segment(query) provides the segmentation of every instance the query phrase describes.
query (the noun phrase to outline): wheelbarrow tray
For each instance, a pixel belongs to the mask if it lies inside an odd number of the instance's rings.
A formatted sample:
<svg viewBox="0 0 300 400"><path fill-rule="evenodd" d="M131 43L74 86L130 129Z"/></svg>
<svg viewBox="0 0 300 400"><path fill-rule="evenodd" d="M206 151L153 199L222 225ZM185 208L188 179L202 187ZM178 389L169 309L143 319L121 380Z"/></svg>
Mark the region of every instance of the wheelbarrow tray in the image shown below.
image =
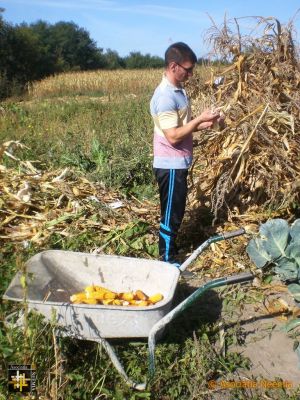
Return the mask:
<svg viewBox="0 0 300 400"><path fill-rule="evenodd" d="M27 293L26 299L29 309L37 310L49 320L55 318L58 325L61 329L61 334L81 339L94 340L101 338L137 338L148 337L151 328L166 314L170 311L180 272L177 268L167 263L160 261L109 255L97 255L86 253L57 250L49 250L37 254L28 260L26 264ZM70 296L75 293L83 291L85 287L93 284L99 285L115 292L128 292L140 290L149 295L160 293L164 296L163 300L155 305L143 307L133 306L70 304ZM21 284L22 273L17 272L2 298L15 301L24 301L24 289Z"/></svg>

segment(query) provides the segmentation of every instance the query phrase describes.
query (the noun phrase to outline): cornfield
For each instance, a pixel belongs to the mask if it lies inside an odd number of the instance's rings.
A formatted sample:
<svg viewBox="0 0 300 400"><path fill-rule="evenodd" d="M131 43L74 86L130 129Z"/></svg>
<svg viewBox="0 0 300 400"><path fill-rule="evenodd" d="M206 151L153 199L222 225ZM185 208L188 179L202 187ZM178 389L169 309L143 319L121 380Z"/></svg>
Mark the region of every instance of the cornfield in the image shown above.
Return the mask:
<svg viewBox="0 0 300 400"><path fill-rule="evenodd" d="M161 69L152 69L147 70L122 70L112 71L100 70L88 72L69 72L46 78L42 81L33 83L29 88L29 95L33 97L44 97L54 95L56 96L61 94L66 95L71 94L97 93L103 96L132 95L139 95L152 90L160 79L163 72Z"/></svg>
<svg viewBox="0 0 300 400"><path fill-rule="evenodd" d="M163 69L148 69L142 70L138 69L136 70L103 70L79 72L72 72L64 73L49 77L43 80L32 83L28 88L29 97L38 98L65 95L74 95L93 94L107 98L115 98L120 95L135 96L146 94L151 94L161 79L163 73ZM211 73L211 69L201 66L197 67L197 74L203 79L208 79Z"/></svg>

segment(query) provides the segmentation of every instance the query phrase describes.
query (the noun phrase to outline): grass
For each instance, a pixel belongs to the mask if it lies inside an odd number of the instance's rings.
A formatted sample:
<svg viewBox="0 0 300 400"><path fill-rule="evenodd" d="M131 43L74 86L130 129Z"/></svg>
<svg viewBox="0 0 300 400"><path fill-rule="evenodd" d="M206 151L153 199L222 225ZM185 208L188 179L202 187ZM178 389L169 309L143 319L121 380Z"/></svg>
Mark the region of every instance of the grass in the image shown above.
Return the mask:
<svg viewBox="0 0 300 400"><path fill-rule="evenodd" d="M9 363L17 363L25 359L37 365L38 392L52 399L91 399L98 395L106 399L137 399L141 398L158 399L197 399L200 392L206 392L208 380L232 371L241 364L242 358L236 354L228 354L226 359L216 353L214 346L217 336L217 330L213 329L213 323L207 322L204 315L195 314L195 307L170 325L163 341L157 345L156 356L157 372L152 386L142 393L135 392L128 388L116 373L108 358L99 345L93 342L75 341L68 338L55 339L55 324L44 322L38 314L30 314L28 318L28 327L26 332L21 328L6 328L1 340L1 347L7 351L3 354L2 364L5 371ZM116 351L125 364L127 373L134 379L138 381L145 381L147 370L147 345L143 342L123 342L115 342ZM0 383L0 390L5 393L6 378L1 378Z"/></svg>
<svg viewBox="0 0 300 400"><path fill-rule="evenodd" d="M118 188L127 196L133 195L140 199L149 198L155 201L156 188L153 184L152 169L152 122L149 113L149 101L153 90L160 79L161 71L124 71L114 72L105 71L92 74L63 74L32 85L28 98L18 102L11 99L1 104L0 141L19 140L28 147L15 155L25 160L35 161L35 166L46 170L57 168L69 167L92 180L100 181L108 188ZM5 317L13 312L26 309L25 305L2 301L0 308L0 359L2 370L0 377L0 399L8 398L6 372L8 364L29 362L37 364L37 380L39 400L106 399L155 399L166 400L181 399L210 399L212 394L208 387L208 382L218 378L229 379L238 367L247 368L249 363L239 353L227 353L225 357L218 349L218 312L214 315L205 297L167 327L163 340L158 343L156 352L157 370L154 382L145 392L139 393L127 387L116 372L104 351L97 343L55 337L55 322L45 322L38 314L29 313L25 327L12 328L4 324ZM88 229L84 232L74 231L74 235L68 237L54 233L43 246L32 244L25 248L22 243L2 245L0 293L2 295L15 273L23 268L25 261L33 255L43 250L52 248L88 252L96 246L107 243L106 251L116 254L157 258L157 244L149 241L148 233L153 228L144 221L134 220L124 227L117 227L100 238L96 230ZM144 381L147 373L147 346L145 342L117 341L113 344L118 354L123 361L128 375L138 381ZM244 300L233 291L231 299L226 300L225 306L230 308ZM176 301L184 300L188 293L188 288L179 285ZM248 395L241 390L231 392L233 398L246 399ZM232 330L226 334L226 340L231 343L238 332ZM191 244L186 238L184 242L188 250ZM6 157L6 166L14 162Z"/></svg>
<svg viewBox="0 0 300 400"><path fill-rule="evenodd" d="M96 103L92 101L81 102L73 98L66 101L58 102L46 100L25 102L17 104L13 103L3 104L4 117L1 121L0 141L19 140L29 148L21 154L25 159L40 160L39 166L44 169L62 167L72 167L84 174L90 179L104 182L105 185L121 188L127 192L131 189L136 193L136 187L144 185L144 190L152 181L151 155L152 139L152 125L149 113L149 95L144 95L138 99L128 99L122 98L115 102L102 102Z"/></svg>

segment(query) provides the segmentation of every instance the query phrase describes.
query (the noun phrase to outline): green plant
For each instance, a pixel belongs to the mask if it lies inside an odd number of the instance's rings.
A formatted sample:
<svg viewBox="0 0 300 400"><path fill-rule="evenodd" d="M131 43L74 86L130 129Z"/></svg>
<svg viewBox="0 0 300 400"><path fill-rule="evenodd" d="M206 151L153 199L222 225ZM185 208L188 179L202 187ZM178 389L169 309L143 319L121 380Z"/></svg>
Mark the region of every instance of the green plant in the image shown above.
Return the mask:
<svg viewBox="0 0 300 400"><path fill-rule="evenodd" d="M246 250L249 256L258 268L263 268L269 265L274 267L274 272L279 275L281 280L288 283L288 287L291 293L297 301L300 301L300 219L295 220L291 227L286 220L280 219L272 219L261 225L259 229L260 238L251 239Z"/></svg>
<svg viewBox="0 0 300 400"><path fill-rule="evenodd" d="M147 223L143 221L139 220L134 220L128 224L124 227L115 229L110 231L106 236L104 245L101 247L105 248L108 247L115 254L123 255L124 254L134 256L138 254L142 256L151 256L158 259L158 249L156 241L153 241L153 234L151 234L151 226Z"/></svg>

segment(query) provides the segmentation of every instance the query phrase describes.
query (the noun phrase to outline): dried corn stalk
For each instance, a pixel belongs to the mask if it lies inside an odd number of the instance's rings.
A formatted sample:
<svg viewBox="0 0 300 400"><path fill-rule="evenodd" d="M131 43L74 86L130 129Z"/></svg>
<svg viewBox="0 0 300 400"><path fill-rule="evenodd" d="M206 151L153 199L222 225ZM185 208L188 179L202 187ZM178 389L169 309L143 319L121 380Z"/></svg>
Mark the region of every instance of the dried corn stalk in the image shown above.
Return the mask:
<svg viewBox="0 0 300 400"><path fill-rule="evenodd" d="M18 142L10 141L0 145L0 242L17 243L23 242L24 245L31 242L40 245L44 244L55 232L67 238L93 229L101 236L115 229L130 225L133 221L146 219L156 225L157 207L149 202L141 203L137 200L126 201L120 193L109 190L99 183L94 183L68 169L42 171L36 168L34 162L22 161L13 153L15 149L22 149L23 145ZM1 162L4 155L10 158L15 163L15 167L7 167Z"/></svg>
<svg viewBox="0 0 300 400"><path fill-rule="evenodd" d="M207 106L221 107L226 117L226 128L222 131L201 132L198 138L198 146L195 150L195 163L192 176L193 188L191 197L194 204L196 199L211 207L216 219L224 211L231 212L234 208L239 213L244 213L252 207L261 206L284 211L300 200L300 72L298 52L293 37L293 27L292 22L283 27L278 20L273 18L252 17L258 22L256 28L260 29L260 35L242 36L237 18L232 29L226 20L220 29L214 23L208 37L215 55L225 58L231 56L231 63L221 71L221 79L212 72L210 81L203 82L196 76L186 85L192 100L194 114L198 113Z"/></svg>

